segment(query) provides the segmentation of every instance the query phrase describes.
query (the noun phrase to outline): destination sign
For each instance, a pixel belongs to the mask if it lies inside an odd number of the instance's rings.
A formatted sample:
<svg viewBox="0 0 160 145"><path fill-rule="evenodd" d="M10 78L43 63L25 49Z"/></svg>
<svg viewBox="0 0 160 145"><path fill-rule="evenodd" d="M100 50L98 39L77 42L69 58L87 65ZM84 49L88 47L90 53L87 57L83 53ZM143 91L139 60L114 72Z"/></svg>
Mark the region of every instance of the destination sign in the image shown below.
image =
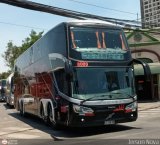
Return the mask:
<svg viewBox="0 0 160 145"><path fill-rule="evenodd" d="M96 59L99 60L97 59L102 60L124 60L124 53L106 53L92 52L93 53L89 52L81 52L82 59L85 59L83 60L87 59L91 60L92 59Z"/></svg>

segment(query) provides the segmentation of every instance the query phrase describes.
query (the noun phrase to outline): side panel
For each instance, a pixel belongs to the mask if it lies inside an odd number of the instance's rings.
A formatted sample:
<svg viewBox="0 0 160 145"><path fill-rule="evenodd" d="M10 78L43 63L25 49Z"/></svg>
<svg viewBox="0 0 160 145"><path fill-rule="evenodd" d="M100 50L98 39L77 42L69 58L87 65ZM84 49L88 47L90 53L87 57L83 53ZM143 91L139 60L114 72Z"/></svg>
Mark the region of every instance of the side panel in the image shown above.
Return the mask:
<svg viewBox="0 0 160 145"><path fill-rule="evenodd" d="M49 54L53 53L57 53L60 54L65 57L66 55L66 38L65 25L66 24L62 23L51 30L47 33L39 40L25 52L16 60L15 69L16 67L15 76L15 94L14 92L15 98L15 106L18 110L21 109L19 103L22 101L24 105L25 112L28 112L37 115L39 115L40 109L40 104L42 99L46 99L46 100L54 98L53 83L53 77L51 72L53 68L49 59Z"/></svg>

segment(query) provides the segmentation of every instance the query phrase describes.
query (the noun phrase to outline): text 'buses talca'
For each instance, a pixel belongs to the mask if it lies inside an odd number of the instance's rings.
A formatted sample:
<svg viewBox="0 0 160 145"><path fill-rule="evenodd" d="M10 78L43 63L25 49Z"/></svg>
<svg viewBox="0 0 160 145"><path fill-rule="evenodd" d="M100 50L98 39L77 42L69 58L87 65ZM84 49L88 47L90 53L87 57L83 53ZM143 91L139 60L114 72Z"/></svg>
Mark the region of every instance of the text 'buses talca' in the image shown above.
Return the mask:
<svg viewBox="0 0 160 145"><path fill-rule="evenodd" d="M137 98L134 85L134 70L130 51L123 31L120 27L106 23L96 22L74 21L76 22L70 22L62 23L53 28L18 58L15 63L14 82L15 88L14 92L15 100L15 107L19 110L21 114L30 113L38 116L55 127L62 125L75 127L96 126L113 124L125 122L134 121L137 119Z"/></svg>

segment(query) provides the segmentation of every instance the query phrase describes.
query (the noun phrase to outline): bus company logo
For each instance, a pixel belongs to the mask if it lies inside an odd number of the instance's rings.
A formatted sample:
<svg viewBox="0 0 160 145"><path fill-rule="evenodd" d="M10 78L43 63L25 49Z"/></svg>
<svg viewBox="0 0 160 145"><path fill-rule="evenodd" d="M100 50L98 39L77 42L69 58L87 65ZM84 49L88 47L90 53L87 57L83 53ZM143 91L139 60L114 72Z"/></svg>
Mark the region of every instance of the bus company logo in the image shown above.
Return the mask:
<svg viewBox="0 0 160 145"><path fill-rule="evenodd" d="M117 107L115 106L108 106L108 109L115 109Z"/></svg>
<svg viewBox="0 0 160 145"><path fill-rule="evenodd" d="M117 108L113 110L114 112L123 111L125 110L125 107L123 103L121 106L120 104Z"/></svg>
<svg viewBox="0 0 160 145"><path fill-rule="evenodd" d="M8 141L5 139L2 140L2 145L8 145Z"/></svg>

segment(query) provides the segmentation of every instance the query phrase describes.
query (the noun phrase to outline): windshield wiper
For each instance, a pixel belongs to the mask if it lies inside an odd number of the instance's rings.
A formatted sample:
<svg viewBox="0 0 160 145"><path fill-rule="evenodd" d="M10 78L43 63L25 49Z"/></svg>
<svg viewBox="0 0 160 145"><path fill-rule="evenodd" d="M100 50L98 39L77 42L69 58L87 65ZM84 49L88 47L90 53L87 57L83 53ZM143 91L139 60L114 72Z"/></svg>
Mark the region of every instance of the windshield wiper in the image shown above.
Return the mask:
<svg viewBox="0 0 160 145"><path fill-rule="evenodd" d="M109 96L107 97L112 98L112 95L99 95L97 96L91 97L87 99L81 101L80 104L81 105L85 102L91 100L95 98L104 97Z"/></svg>
<svg viewBox="0 0 160 145"><path fill-rule="evenodd" d="M131 95L124 92L112 92L112 94L117 94L126 95L131 98L134 100L132 101L136 101L134 97Z"/></svg>

